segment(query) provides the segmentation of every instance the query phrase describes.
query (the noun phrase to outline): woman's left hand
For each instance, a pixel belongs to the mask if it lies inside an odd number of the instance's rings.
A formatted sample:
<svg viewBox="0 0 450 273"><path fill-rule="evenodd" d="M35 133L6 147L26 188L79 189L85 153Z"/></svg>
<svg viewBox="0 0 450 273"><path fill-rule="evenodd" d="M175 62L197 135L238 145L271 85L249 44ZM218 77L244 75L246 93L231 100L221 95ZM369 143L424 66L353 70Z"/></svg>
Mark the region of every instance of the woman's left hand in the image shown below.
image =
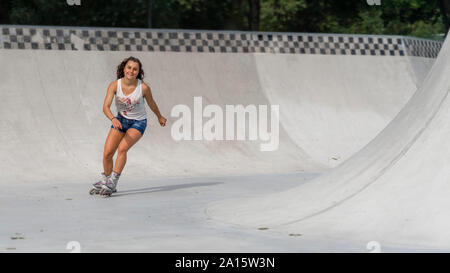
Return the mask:
<svg viewBox="0 0 450 273"><path fill-rule="evenodd" d="M160 125L164 127L166 124L166 120L167 122L166 118L165 118L162 116L161 116L158 118Z"/></svg>

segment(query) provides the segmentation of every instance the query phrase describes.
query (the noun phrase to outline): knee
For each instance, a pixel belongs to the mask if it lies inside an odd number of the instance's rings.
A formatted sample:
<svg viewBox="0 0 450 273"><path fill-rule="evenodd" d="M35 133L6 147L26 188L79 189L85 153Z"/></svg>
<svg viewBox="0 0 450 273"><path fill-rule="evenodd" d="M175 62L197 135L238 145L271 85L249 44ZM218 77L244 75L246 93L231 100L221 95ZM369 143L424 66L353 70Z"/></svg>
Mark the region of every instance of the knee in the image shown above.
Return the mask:
<svg viewBox="0 0 450 273"><path fill-rule="evenodd" d="M103 158L107 160L109 160L113 159L114 153L115 152L107 152L105 151L103 155Z"/></svg>
<svg viewBox="0 0 450 273"><path fill-rule="evenodd" d="M128 150L127 148L123 147L119 147L118 150L118 155L126 155L126 154Z"/></svg>

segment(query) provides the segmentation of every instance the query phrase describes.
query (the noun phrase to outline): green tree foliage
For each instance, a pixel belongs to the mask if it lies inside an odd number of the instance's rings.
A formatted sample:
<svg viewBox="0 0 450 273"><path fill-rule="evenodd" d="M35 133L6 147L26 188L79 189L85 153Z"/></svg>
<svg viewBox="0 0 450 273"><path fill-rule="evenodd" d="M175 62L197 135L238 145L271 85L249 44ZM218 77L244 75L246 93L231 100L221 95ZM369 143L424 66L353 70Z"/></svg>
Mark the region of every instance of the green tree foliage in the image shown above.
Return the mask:
<svg viewBox="0 0 450 273"><path fill-rule="evenodd" d="M146 27L146 0L136 0L132 2L124 0L94 1L81 0L81 6L69 6L65 0L10 0L9 20L11 24L42 25L79 26L129 27Z"/></svg>
<svg viewBox="0 0 450 273"><path fill-rule="evenodd" d="M390 1L384 1L379 9L381 12L379 16L383 23L383 28L379 28L377 32L380 34L392 34L417 36L427 38L432 38L437 34L446 32L442 17L443 15L439 0L392 0ZM363 22L365 20L362 13Z"/></svg>
<svg viewBox="0 0 450 273"><path fill-rule="evenodd" d="M152 0L152 6L153 26L156 28L171 28L194 29L208 29L217 30L224 29L247 30L249 26L248 14L249 10L248 1L244 0L225 0L221 1L201 0Z"/></svg>
<svg viewBox="0 0 450 273"><path fill-rule="evenodd" d="M307 4L305 0L262 0L261 17L261 29L268 31L288 31L297 27L299 20L298 16L300 12L306 8Z"/></svg>
<svg viewBox="0 0 450 273"><path fill-rule="evenodd" d="M366 0L206 0L150 0L152 9L152 28L161 28L231 30L243 30L258 29L262 31L341 33L376 34L409 35L430 38L446 32L450 10L444 13L445 8L450 9L450 0L381 0L381 5L369 5ZM147 4L149 0L136 0L132 1L122 0L81 0L81 6L69 6L65 0L0 0L0 22L7 22L11 24L83 26L124 27L147 28ZM252 12L250 7L257 7L257 10ZM6 13L9 18L4 18Z"/></svg>
<svg viewBox="0 0 450 273"><path fill-rule="evenodd" d="M349 0L345 1L335 0L320 1L316 0L262 0L261 29L265 31L319 32L324 33L390 34L395 35L412 35L422 37L431 38L436 34L445 32L439 0L381 0L381 5L368 5L366 0Z"/></svg>

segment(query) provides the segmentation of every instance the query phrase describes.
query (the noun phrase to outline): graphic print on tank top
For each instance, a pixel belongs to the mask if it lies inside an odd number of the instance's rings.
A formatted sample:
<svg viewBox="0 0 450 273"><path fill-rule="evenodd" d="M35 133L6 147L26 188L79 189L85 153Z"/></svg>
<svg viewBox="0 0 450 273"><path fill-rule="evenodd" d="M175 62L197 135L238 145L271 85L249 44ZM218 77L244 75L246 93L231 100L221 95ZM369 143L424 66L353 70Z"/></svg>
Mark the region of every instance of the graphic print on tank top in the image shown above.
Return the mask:
<svg viewBox="0 0 450 273"><path fill-rule="evenodd" d="M118 103L121 104L121 109L126 109L122 111L124 115L127 115L127 111L131 111L139 104L139 100L135 97L131 98L125 97L117 97Z"/></svg>
<svg viewBox="0 0 450 273"><path fill-rule="evenodd" d="M141 80L138 80L138 83L135 89L132 93L128 95L124 95L121 85L121 78L118 81L118 91L116 95L116 106L119 113L123 116L130 119L134 119L141 120L146 118L146 114L142 93L142 84Z"/></svg>

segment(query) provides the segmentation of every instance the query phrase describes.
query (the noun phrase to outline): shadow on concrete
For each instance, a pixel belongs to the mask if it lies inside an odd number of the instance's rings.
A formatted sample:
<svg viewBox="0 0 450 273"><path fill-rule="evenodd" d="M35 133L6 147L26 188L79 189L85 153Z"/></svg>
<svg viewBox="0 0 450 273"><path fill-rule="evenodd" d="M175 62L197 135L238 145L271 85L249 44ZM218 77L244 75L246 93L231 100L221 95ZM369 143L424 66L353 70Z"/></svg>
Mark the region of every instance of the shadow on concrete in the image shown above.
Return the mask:
<svg viewBox="0 0 450 273"><path fill-rule="evenodd" d="M170 191L187 188L210 186L221 184L223 184L223 182L209 182L205 183L195 183L185 184L171 185L154 187L138 189L135 189L123 191L117 191L119 192L113 194L111 197L116 197L128 195L139 194L150 193L155 192L166 191Z"/></svg>

